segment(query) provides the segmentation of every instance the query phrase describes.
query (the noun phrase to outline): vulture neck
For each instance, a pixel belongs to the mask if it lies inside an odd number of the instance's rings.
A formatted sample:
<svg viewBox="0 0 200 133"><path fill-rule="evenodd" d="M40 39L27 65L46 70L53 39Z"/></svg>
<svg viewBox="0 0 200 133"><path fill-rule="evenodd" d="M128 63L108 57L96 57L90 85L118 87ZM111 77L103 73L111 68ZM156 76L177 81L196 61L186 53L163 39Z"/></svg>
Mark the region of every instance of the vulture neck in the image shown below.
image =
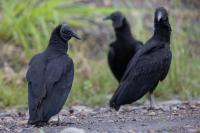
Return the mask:
<svg viewBox="0 0 200 133"><path fill-rule="evenodd" d="M167 42L165 43L170 43L171 29L170 25L165 26L167 25L163 26L164 25L156 25L154 26L155 28L154 32L154 36L158 41Z"/></svg>
<svg viewBox="0 0 200 133"><path fill-rule="evenodd" d="M48 48L49 49L55 52L56 53L62 54L66 54L66 53L68 49L68 41L64 41L58 34L59 33L55 33L53 32L50 39L49 43Z"/></svg>
<svg viewBox="0 0 200 133"><path fill-rule="evenodd" d="M117 40L125 42L131 42L131 43L135 41L135 40L132 35L130 27L126 19L123 20L123 25L121 27L113 29L115 30L116 38Z"/></svg>

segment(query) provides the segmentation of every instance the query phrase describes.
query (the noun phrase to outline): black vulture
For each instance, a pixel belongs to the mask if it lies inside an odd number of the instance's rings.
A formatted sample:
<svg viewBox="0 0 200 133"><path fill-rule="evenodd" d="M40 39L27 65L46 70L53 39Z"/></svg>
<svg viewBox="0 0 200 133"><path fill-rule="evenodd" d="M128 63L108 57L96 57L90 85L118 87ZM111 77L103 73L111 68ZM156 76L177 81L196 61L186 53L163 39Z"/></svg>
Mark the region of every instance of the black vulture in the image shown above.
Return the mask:
<svg viewBox="0 0 200 133"><path fill-rule="evenodd" d="M36 55L32 58L29 64L29 68L27 72L26 76L28 83L28 102L29 112L30 118L29 116L28 124L37 125L42 125L47 122L52 116L59 113L65 103L72 86L73 79L74 75L74 65L72 59L66 53L68 49L68 41L73 37L80 39L76 33L66 24L61 24L54 29L51 35L48 46L43 52Z"/></svg>
<svg viewBox="0 0 200 133"><path fill-rule="evenodd" d="M108 19L112 20L112 22L116 37L116 40L110 44L110 46L108 54L108 60L109 66L116 79L120 82L121 79L126 69L127 65L131 59L140 48L141 48L142 44L141 42L136 40L132 35L130 26L127 20L123 14L121 12L117 11L118 12L115 12L105 18L104 19L104 20L108 20Z"/></svg>
<svg viewBox="0 0 200 133"><path fill-rule="evenodd" d="M163 81L167 75L168 72L170 67L172 56L172 54L170 50L170 43L171 27L168 20L168 14L165 8L161 7L156 9L155 13L154 22L154 33L153 35L146 43L136 54L131 60L124 74L122 79L119 84L118 88L115 92L113 96L110 101L110 107L115 108L115 111L119 109L121 105L128 104L129 104L139 99L144 96L148 91L150 95L150 104L153 109L153 105L152 94L157 85L158 85L159 81Z"/></svg>

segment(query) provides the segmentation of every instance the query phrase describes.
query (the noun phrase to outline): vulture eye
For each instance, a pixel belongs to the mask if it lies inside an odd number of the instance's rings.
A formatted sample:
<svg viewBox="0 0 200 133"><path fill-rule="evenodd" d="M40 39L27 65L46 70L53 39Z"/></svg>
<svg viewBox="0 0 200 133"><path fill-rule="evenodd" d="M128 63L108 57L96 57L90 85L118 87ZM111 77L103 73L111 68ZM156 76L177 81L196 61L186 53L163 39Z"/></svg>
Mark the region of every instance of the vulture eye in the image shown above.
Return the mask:
<svg viewBox="0 0 200 133"><path fill-rule="evenodd" d="M71 33L72 32L68 31L63 30L62 32L65 34L70 35Z"/></svg>

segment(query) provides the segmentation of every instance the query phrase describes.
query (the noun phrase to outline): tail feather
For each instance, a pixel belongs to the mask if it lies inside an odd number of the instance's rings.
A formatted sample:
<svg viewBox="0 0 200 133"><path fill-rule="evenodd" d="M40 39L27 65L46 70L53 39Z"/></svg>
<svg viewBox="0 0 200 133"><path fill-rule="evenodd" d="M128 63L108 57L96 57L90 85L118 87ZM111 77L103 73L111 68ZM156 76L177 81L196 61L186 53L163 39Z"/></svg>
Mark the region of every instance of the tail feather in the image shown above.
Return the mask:
<svg viewBox="0 0 200 133"><path fill-rule="evenodd" d="M121 82L118 88L115 92L110 101L110 107L115 109L117 112L119 110L121 105L123 104L125 96L124 94L126 93L127 89L127 83L126 82L122 82L122 84Z"/></svg>
<svg viewBox="0 0 200 133"><path fill-rule="evenodd" d="M42 121L41 119L42 117L42 111L38 109L39 110L29 110L29 117L30 115L28 122L29 125L37 125L43 122Z"/></svg>

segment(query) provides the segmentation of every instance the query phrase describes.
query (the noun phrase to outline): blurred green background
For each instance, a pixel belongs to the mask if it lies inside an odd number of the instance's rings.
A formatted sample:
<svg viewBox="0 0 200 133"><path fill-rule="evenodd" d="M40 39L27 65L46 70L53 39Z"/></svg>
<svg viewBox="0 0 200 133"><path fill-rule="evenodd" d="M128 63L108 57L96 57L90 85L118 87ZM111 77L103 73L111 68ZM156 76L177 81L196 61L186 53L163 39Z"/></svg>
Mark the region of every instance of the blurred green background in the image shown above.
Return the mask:
<svg viewBox="0 0 200 133"><path fill-rule="evenodd" d="M46 1L42 0L1 0L0 3L0 108L23 106L27 107L27 83L25 79L25 75L29 59L35 54L44 50L47 46L51 31L57 25L64 22L75 28L82 38L81 42L71 39L70 43L69 54L73 59L75 64L75 77L72 90L67 101L68 106L79 104L94 106L102 106L107 104L111 96L118 84L112 75L107 64L107 54L109 43L114 40L114 33L112 27L111 22L103 22L102 18L116 10L122 11L127 17L132 28L132 32L137 39L146 42L151 36L153 32L153 18L155 7L164 6L168 9L172 28L171 47L173 54L172 64L168 76L158 87L155 92L156 98L160 100L173 99L185 99L196 98L200 96L200 62L199 58L200 54L200 4L199 0L175 0L171 1L167 0L82 0L50 0Z"/></svg>

